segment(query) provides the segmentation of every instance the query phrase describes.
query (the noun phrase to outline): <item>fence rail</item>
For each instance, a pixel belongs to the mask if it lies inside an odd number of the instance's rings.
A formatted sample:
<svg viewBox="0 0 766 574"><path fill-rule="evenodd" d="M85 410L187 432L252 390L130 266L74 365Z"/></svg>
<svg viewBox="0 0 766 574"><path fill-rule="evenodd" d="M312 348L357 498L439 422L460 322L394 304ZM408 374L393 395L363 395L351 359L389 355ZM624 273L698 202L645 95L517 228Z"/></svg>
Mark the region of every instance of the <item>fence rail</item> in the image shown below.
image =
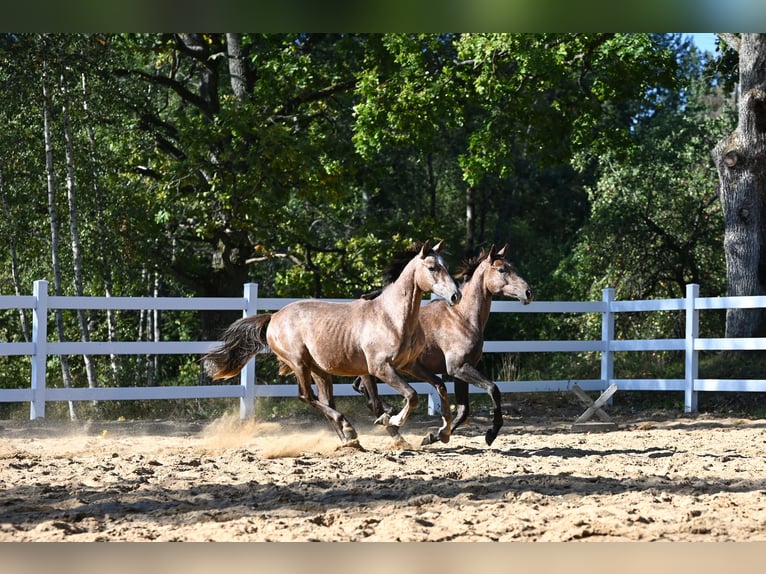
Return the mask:
<svg viewBox="0 0 766 574"><path fill-rule="evenodd" d="M516 301L494 301L491 313L534 313L571 314L596 313L601 315L601 338L597 340L516 341L498 340L485 341L484 353L561 353L600 352L600 379L497 381L500 392L549 392L570 390L575 383L586 391L602 391L614 383L620 390L639 391L682 391L684 395L684 410L689 413L697 410L699 391L766 392L766 380L742 379L698 379L699 352L721 350L766 350L766 338L699 338L699 314L701 310L766 307L766 296L730 297L699 297L699 285L687 285L686 298L636 301L615 301L613 289L604 289L601 301L579 302L539 301L525 307ZM53 388L46 385L48 357L59 355L128 355L203 354L219 341L101 341L81 342L50 341L47 332L49 313L55 309L239 311L245 316L264 311L274 311L297 299L277 298L258 298L258 284L245 284L243 297L219 298L146 297L76 297L48 296L48 281L35 281L33 296L0 296L0 309L28 309L32 311L33 331L31 342L0 342L0 356L29 356L31 361L31 379L29 388L0 389L0 402L29 402L31 419L44 417L46 403L54 401L139 400L224 398L239 399L241 419L252 416L256 397L297 397L297 384L256 385L255 361L251 360L242 371L238 384L178 386L78 388ZM622 379L614 377L614 353L638 351L684 351L684 377L675 379ZM620 313L653 312L658 311L685 311L685 338L626 340L615 340L615 317ZM431 385L417 381L413 387L429 397L429 412L434 412L439 402L433 395ZM356 395L349 384L335 384L336 396ZM396 394L393 390L381 384L380 394ZM452 383L447 383L448 391L453 392Z"/></svg>

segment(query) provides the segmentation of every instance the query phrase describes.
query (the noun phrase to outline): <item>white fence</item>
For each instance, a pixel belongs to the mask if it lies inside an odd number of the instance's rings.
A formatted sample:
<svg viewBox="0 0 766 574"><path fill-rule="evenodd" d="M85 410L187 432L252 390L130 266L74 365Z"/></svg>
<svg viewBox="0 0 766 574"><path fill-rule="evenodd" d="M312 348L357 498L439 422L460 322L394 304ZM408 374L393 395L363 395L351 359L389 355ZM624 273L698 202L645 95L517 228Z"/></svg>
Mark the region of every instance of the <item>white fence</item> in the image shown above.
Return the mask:
<svg viewBox="0 0 766 574"><path fill-rule="evenodd" d="M749 391L766 392L766 380L714 379L698 379L698 359L700 351L729 350L766 350L766 338L699 338L699 314L702 310L766 307L766 296L699 298L699 285L687 285L686 298L636 301L615 301L613 289L604 289L602 301L586 302L537 302L524 306L515 301L493 301L492 313L595 313L601 316L602 335L600 340L535 341L485 340L484 353L563 352L570 353L593 352L601 355L600 379L585 380L537 380L496 382L502 392L541 392L570 390L575 383L585 391L602 391L614 383L623 391L682 391L684 395L684 411L697 411L698 393L702 391ZM0 389L0 402L29 402L31 419L44 417L46 403L54 401L152 400L171 399L239 398L241 419L252 416L255 398L269 396L297 396L297 384L256 385L255 361L251 360L241 374L239 384L102 388L51 388L46 385L47 358L56 355L122 355L203 354L219 342L213 341L115 342L59 342L49 340L47 329L49 312L54 309L241 311L245 315L276 310L296 299L274 298L259 298L257 284L245 284L243 297L228 298L132 297L75 297L49 296L47 280L35 281L33 296L0 296L0 309L31 309L33 317L32 342L0 342L0 355L30 356L31 362L31 383L29 388ZM685 315L685 337L677 339L615 340L615 316L621 312L683 311ZM620 379L614 377L614 354L618 352L665 351L684 351L685 377L677 379ZM416 382L414 386L419 393L428 394L430 413L438 403L428 383ZM335 384L336 396L356 395L350 384ZM387 385L380 385L380 394L395 394ZM452 383L447 383L449 392L453 392Z"/></svg>

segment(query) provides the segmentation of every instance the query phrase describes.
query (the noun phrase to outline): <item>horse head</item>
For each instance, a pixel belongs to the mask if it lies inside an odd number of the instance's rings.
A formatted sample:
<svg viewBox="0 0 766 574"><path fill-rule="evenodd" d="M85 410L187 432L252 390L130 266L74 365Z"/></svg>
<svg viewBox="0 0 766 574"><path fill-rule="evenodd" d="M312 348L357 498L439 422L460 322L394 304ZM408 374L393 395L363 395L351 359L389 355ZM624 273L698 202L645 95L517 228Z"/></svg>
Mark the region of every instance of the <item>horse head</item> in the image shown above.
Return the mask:
<svg viewBox="0 0 766 574"><path fill-rule="evenodd" d="M447 266L440 254L445 242L442 240L432 248L427 240L416 257L419 263L416 270L416 281L419 288L425 292L431 292L444 299L451 305L458 303L462 295L455 281L448 271Z"/></svg>
<svg viewBox="0 0 766 574"><path fill-rule="evenodd" d="M513 266L505 258L508 248L508 244L496 252L494 243L485 259L488 268L484 274L484 283L487 290L494 295L500 295L517 299L525 305L529 304L534 298L534 293L525 280L519 276Z"/></svg>

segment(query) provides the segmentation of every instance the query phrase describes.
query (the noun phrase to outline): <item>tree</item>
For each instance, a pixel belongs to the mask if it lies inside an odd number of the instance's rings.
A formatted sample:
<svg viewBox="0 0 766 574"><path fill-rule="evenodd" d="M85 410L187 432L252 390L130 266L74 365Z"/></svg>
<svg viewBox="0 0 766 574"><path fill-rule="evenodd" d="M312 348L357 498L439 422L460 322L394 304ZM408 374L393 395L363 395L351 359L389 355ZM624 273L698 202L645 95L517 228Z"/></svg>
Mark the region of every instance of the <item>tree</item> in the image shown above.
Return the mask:
<svg viewBox="0 0 766 574"><path fill-rule="evenodd" d="M745 33L740 35L720 34L727 44L738 53L739 83L737 90L738 120L736 128L718 142L712 150L712 156L718 170L719 192L725 222L724 245L727 274L727 291L729 295L763 295L766 291L766 34ZM726 318L726 337L745 337L760 336L766 333L763 309L729 309Z"/></svg>

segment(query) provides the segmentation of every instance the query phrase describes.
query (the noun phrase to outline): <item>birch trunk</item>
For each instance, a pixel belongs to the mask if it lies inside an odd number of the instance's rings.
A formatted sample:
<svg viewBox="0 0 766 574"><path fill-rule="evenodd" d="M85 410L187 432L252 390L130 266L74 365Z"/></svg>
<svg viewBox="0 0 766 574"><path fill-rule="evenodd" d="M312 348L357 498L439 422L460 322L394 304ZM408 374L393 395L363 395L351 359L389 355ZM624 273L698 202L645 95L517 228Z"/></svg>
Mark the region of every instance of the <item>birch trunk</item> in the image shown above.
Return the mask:
<svg viewBox="0 0 766 574"><path fill-rule="evenodd" d="M47 83L47 75L44 69L42 80L44 133L46 168L49 216L51 231L51 252L54 277L54 293L58 296L62 295L61 280L61 272L59 258L59 238L58 219L56 210L55 175L51 130L51 103ZM67 355L61 355L60 360L62 371L63 384L67 389L73 385ZM59 341L65 341L65 336L62 311L56 308L55 313L56 327ZM68 401L70 420L75 421L77 417L73 401Z"/></svg>
<svg viewBox="0 0 766 574"><path fill-rule="evenodd" d="M81 82L83 101L83 109L86 121L91 164L92 168L91 176L93 197L96 210L96 218L98 239L98 256L101 267L105 296L110 297L113 293L113 285L111 259L108 255L108 236L105 224L103 205L101 198L100 181L96 150L96 138L90 119L85 73L81 77ZM114 310L110 309L106 311L108 341L112 342L116 340L116 315ZM117 355L110 353L110 369L113 387L117 385L119 368Z"/></svg>
<svg viewBox="0 0 766 574"><path fill-rule="evenodd" d="M62 117L65 142L66 170L66 182L69 217L70 240L73 258L74 283L76 296L82 297L84 293L82 246L79 235L79 217L76 196L76 185L74 155L74 147L68 107L68 95L65 78L62 73L60 77L60 88L62 99ZM81 341L90 342L90 337L87 314L84 309L78 309L77 314L81 335ZM83 355L89 387L94 389L97 385L96 370L91 356Z"/></svg>
<svg viewBox="0 0 766 574"><path fill-rule="evenodd" d="M21 295L21 283L19 275L18 257L16 247L16 240L17 236L13 214L7 199L2 170L0 170L0 199L8 229L8 244L11 260L11 272L15 295L17 296ZM20 319L23 337L25 342L29 341L31 332L24 309L19 309Z"/></svg>

